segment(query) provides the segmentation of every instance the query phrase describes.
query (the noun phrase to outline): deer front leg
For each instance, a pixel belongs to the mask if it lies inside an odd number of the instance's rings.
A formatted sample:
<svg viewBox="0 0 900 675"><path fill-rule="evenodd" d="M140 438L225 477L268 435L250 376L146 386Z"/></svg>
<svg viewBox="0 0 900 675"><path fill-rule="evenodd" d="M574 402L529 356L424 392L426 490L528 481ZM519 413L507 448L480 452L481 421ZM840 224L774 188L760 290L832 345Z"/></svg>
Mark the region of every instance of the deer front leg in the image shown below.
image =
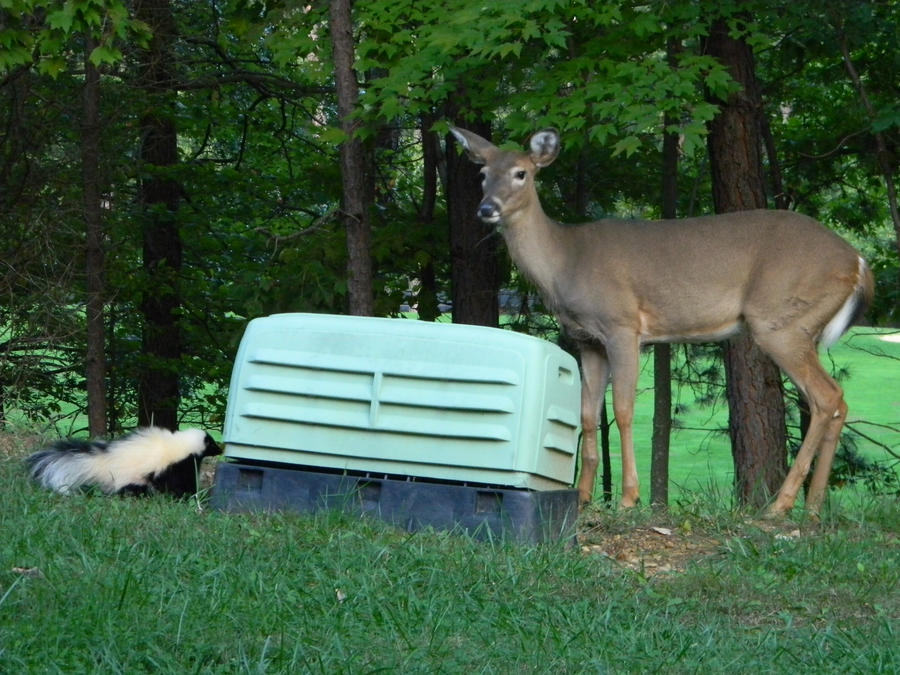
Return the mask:
<svg viewBox="0 0 900 675"><path fill-rule="evenodd" d="M634 452L632 428L639 364L639 342L637 336L623 336L618 340L607 344L612 376L613 404L616 423L620 434L622 467L622 496L620 504L623 508L634 507L639 501L639 482Z"/></svg>
<svg viewBox="0 0 900 675"><path fill-rule="evenodd" d="M579 500L582 505L592 501L595 480L599 461L597 451L597 430L600 407L608 383L609 366L604 347L597 345L581 345L581 375L582 381L581 404L582 440L581 470L578 484Z"/></svg>

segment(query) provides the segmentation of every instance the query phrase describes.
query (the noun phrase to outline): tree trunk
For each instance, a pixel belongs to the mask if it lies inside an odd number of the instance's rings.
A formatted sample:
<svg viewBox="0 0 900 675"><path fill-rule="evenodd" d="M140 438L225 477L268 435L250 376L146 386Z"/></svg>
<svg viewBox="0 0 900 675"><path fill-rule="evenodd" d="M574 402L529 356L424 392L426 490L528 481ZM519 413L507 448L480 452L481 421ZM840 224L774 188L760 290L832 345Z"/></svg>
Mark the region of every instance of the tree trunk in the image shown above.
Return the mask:
<svg viewBox="0 0 900 675"><path fill-rule="evenodd" d="M599 422L599 431L601 451L602 481L602 491L604 503L608 505L612 503L613 499L612 476L612 468L610 448L610 438L611 422L609 419L605 396L601 399Z"/></svg>
<svg viewBox="0 0 900 675"><path fill-rule="evenodd" d="M425 232L433 232L435 225L434 215L437 197L438 167L440 150L438 136L430 130L433 120L432 115L423 115L420 128L422 140L423 160L423 198L419 215L420 225ZM440 314L437 292L437 285L434 261L434 250L432 245L432 250L425 252L426 256L419 266L419 288L416 299L418 319L425 321L435 321Z"/></svg>
<svg viewBox="0 0 900 675"><path fill-rule="evenodd" d="M497 237L493 231L478 218L476 214L482 195L479 167L468 160L457 147L456 143L448 137L447 142L447 197L450 232L452 294L452 314L454 323L475 324L495 327L499 325L499 307L498 300L499 282ZM490 139L490 122L480 122L468 123L468 128L485 138Z"/></svg>
<svg viewBox="0 0 900 675"><path fill-rule="evenodd" d="M791 198L785 191L780 163L776 152L775 141L767 115L760 114L760 128L768 166L768 172L775 208L780 209L788 209L791 204Z"/></svg>
<svg viewBox="0 0 900 675"><path fill-rule="evenodd" d="M140 157L143 167L140 197L143 210L143 266L145 278L141 308L144 321L142 341L143 365L139 378L138 423L143 426L151 424L172 429L177 428L177 414L180 400L179 381L181 346L179 319L181 300L179 286L182 261L182 249L177 217L181 193L180 184L170 176L177 161L177 135L174 118L173 58L170 47L175 28L169 0L144 0L136 5L137 15L151 27L153 35L149 48L143 54L141 82L149 101L146 112L140 120L141 139Z"/></svg>
<svg viewBox="0 0 900 675"><path fill-rule="evenodd" d="M669 460L672 422L671 411L672 394L671 389L671 345L667 343L654 344L654 404L651 455L650 501L653 507L664 508L668 506Z"/></svg>
<svg viewBox="0 0 900 675"><path fill-rule="evenodd" d="M651 459L650 501L652 506L666 508L668 504L669 463L671 429L672 425L671 404L672 399L671 384L671 344L656 344L654 348L654 406ZM678 134L665 132L663 137L662 208L662 217L668 219L675 218L677 214L678 185L677 181L678 165ZM678 121L670 114L666 114L664 124L667 128ZM676 44L671 42L668 49L670 60L674 58Z"/></svg>
<svg viewBox="0 0 900 675"><path fill-rule="evenodd" d="M331 32L339 119L345 138L340 148L340 159L342 183L342 216L347 238L348 266L348 298L350 315L373 316L374 310L373 267L371 257L371 207L374 198L371 175L371 154L357 133L360 123L352 118L358 104L358 81L354 66L354 47L351 0L332 0L330 4L329 27Z"/></svg>
<svg viewBox="0 0 900 675"><path fill-rule="evenodd" d="M612 468L610 438L610 425L608 409L605 394L600 398L598 425L598 431L602 496L604 504L610 505L613 499L612 486ZM580 221L585 222L591 219L588 212L590 191L587 167L590 149L587 137L578 157L575 174L575 183L573 195L573 210ZM570 343L573 348L575 343Z"/></svg>
<svg viewBox="0 0 900 675"><path fill-rule="evenodd" d="M105 276L99 167L100 139L100 73L88 58L96 43L93 39L88 37L85 44L82 136L81 140L85 233L86 296L86 349L85 368L89 432L92 437L103 437L107 431L107 405L105 379L106 375L104 315Z"/></svg>
<svg viewBox="0 0 900 675"><path fill-rule="evenodd" d="M786 473L786 438L783 393L780 372L773 362L759 350L747 335L740 335L724 345L726 388L730 412L729 423L738 499L742 504L760 506L778 489ZM766 207L761 152L759 119L761 107L755 76L752 52L747 42L730 37L726 21L719 20L713 24L705 50L728 67L732 76L741 86L741 90L731 95L727 101L716 101L722 108L710 125L708 142L715 209L718 213Z"/></svg>

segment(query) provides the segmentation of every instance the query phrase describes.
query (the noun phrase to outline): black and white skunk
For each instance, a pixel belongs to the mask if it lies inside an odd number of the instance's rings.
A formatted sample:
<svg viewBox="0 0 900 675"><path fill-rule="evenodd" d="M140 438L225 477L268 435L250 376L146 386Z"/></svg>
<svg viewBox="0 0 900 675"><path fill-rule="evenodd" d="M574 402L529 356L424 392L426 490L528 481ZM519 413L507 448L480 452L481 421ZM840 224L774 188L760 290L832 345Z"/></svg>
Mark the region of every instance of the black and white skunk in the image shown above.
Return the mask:
<svg viewBox="0 0 900 675"><path fill-rule="evenodd" d="M207 433L196 428L172 432L166 428L149 427L139 429L120 439L109 441L61 440L25 459L32 478L45 487L63 494L67 494L84 486L92 486L107 494L141 494L156 491L182 497L196 492L198 472L202 458L221 454L222 450Z"/></svg>

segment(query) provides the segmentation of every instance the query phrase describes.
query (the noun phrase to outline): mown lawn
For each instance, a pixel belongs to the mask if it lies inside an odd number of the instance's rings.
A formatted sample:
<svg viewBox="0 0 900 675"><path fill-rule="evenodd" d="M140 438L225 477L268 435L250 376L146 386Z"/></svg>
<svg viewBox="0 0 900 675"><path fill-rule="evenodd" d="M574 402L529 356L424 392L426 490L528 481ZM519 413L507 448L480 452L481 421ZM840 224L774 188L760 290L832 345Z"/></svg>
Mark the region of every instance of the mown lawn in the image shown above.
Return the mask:
<svg viewBox="0 0 900 675"><path fill-rule="evenodd" d="M87 495L63 497L41 490L27 480L21 460L31 447L19 437L0 437L0 673L370 673L521 673L769 672L900 673L900 506L896 496L873 497L858 489L835 491L821 524L806 522L800 510L791 521L768 523L729 508L730 456L725 440L683 430L676 433L671 469L678 503L664 516L642 509L623 513L596 507L583 515L578 545L521 546L499 542L477 543L462 535L436 532L404 533L377 522L344 514L227 514L208 510L201 501L175 503L164 498L124 499ZM835 364L853 374L845 383L852 418L897 425L899 346L857 333L832 351ZM649 430L636 431L646 489ZM850 347L883 348L894 356L878 360ZM866 433L878 433L896 448L896 432L872 427ZM652 408L651 394L641 393L640 411ZM697 410L705 426L717 426L707 410Z"/></svg>
<svg viewBox="0 0 900 675"><path fill-rule="evenodd" d="M16 448L0 464L0 673L370 673L508 673L781 672L900 673L897 633L900 628L900 511L895 498L871 499L864 506L836 505L821 525L785 521L774 526L708 503L659 516L645 510L622 513L592 510L588 531L578 546L520 546L498 542L478 543L460 535L433 532L407 533L351 515L232 514L210 511L196 501L177 503L161 498L125 499L86 495L63 497L40 490L26 479ZM651 574L615 558L608 542L654 526L670 528L672 545L703 541L692 557L664 573Z"/></svg>

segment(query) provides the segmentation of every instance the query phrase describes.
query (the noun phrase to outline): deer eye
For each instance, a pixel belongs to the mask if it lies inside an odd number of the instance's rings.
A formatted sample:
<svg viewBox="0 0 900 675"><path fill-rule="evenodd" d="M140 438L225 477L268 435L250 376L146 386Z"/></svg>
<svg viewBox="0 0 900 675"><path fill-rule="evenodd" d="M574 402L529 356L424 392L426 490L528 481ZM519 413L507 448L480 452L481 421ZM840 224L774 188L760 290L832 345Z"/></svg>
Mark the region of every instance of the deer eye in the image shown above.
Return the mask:
<svg viewBox="0 0 900 675"><path fill-rule="evenodd" d="M517 170L514 174L514 177L518 180L523 180L527 177L527 172L524 170L519 169L521 170Z"/></svg>

